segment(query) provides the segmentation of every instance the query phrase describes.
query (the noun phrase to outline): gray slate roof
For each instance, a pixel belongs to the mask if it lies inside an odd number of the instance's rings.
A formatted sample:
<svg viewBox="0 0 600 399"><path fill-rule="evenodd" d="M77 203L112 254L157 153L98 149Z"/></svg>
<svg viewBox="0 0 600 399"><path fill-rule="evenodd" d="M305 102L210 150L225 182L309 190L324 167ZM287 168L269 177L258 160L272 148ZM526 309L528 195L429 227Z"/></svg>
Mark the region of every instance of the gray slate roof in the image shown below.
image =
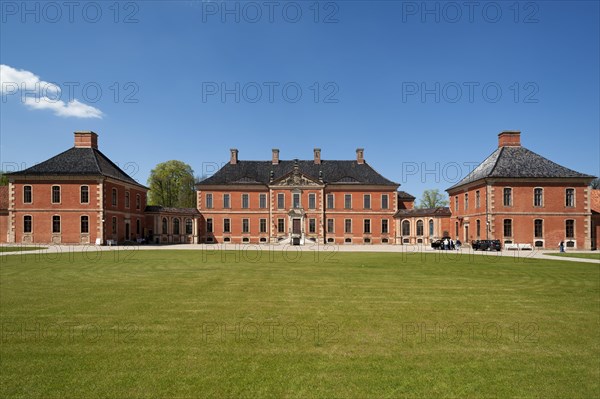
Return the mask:
<svg viewBox="0 0 600 399"><path fill-rule="evenodd" d="M278 165L273 165L271 161L241 161L236 164L226 164L212 176L202 181L197 185L258 184L267 186L270 182L271 170L273 174L274 181L293 171L297 162L299 172L318 181L321 171L324 184L363 184L397 186L398 184L385 178L377 172L367 163L359 164L355 161L339 160L328 161L323 159L320 164L315 164L313 160L280 160Z"/></svg>
<svg viewBox="0 0 600 399"><path fill-rule="evenodd" d="M436 208L425 208L405 209L401 209L397 211L394 217L401 217L424 216L451 216L451 212L449 207L438 207Z"/></svg>
<svg viewBox="0 0 600 399"><path fill-rule="evenodd" d="M504 146L497 149L479 165L468 175L456 184L446 190L447 191L475 181L487 178L589 178L591 179L595 177L580 173L562 166L524 147L518 146Z"/></svg>
<svg viewBox="0 0 600 399"><path fill-rule="evenodd" d="M45 161L24 170L7 174L7 176L75 176L82 175L103 176L112 178L142 187L146 188L137 182L127 174L97 149L91 148L79 148L73 147Z"/></svg>
<svg viewBox="0 0 600 399"><path fill-rule="evenodd" d="M411 201L416 199L414 196L404 191L398 191L398 198L402 200L407 200Z"/></svg>
<svg viewBox="0 0 600 399"><path fill-rule="evenodd" d="M145 206L145 212L152 213L161 213L159 212L172 213L190 215L200 215L199 211L195 208L177 208L158 206L155 205Z"/></svg>

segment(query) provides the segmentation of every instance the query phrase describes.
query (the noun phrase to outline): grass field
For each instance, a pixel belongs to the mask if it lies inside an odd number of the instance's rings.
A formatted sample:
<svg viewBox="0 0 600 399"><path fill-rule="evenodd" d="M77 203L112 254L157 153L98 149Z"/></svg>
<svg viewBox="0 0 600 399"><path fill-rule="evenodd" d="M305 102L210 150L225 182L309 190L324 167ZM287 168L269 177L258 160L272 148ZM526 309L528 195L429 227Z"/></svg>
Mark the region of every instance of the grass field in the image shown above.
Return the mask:
<svg viewBox="0 0 600 399"><path fill-rule="evenodd" d="M543 253L546 255L562 257L576 258L591 259L600 260L600 252L592 253L580 253L567 252L563 253Z"/></svg>
<svg viewBox="0 0 600 399"><path fill-rule="evenodd" d="M0 315L2 327L0 398L119 398L286 397L290 398L473 397L591 398L600 396L600 267L594 264L491 256L432 253L426 256L387 253L283 252L213 252L160 250L150 251L52 255L23 254L0 257Z"/></svg>

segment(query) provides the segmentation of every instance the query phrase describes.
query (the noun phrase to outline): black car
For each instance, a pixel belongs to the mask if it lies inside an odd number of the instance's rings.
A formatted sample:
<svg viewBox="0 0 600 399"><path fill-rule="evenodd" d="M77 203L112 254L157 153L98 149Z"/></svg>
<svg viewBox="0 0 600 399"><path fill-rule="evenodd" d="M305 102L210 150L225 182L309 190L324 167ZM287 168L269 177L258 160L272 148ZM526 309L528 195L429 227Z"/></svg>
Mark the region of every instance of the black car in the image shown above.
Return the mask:
<svg viewBox="0 0 600 399"><path fill-rule="evenodd" d="M501 244L499 240L476 240L471 243L473 250L490 251L494 250L496 251L500 251L501 249Z"/></svg>

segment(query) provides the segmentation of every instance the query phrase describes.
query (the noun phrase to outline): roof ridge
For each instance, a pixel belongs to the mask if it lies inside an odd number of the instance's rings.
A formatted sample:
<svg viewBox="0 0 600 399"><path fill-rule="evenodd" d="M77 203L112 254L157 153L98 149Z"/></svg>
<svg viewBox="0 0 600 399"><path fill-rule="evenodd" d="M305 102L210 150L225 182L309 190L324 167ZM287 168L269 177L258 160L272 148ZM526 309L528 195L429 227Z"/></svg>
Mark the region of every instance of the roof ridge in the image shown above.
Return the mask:
<svg viewBox="0 0 600 399"><path fill-rule="evenodd" d="M96 152L100 152L98 151L100 150L92 148L92 150L94 161L98 170L100 174L102 174L102 170L99 164Z"/></svg>
<svg viewBox="0 0 600 399"><path fill-rule="evenodd" d="M495 169L498 164L499 160L502 155L504 151L505 147L503 146L504 147L500 147L500 152L496 158L493 166L487 175L488 176L484 176L484 178L488 177L492 175Z"/></svg>

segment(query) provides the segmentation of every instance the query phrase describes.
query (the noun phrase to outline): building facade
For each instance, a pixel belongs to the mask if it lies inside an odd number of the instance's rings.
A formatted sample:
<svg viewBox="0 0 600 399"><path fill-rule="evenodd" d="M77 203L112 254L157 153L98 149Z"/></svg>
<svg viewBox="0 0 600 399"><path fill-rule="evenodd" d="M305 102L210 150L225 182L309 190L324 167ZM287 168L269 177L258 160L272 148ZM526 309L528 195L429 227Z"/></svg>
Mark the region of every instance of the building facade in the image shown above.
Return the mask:
<svg viewBox="0 0 600 399"><path fill-rule="evenodd" d="M451 223L450 234L464 242L480 239L499 239L504 244L528 244L540 248L557 248L562 240L568 248L591 249L591 189L588 185L595 177L577 172L557 164L521 146L520 131L505 131L498 135L498 148L466 177L455 185L447 189L450 199Z"/></svg>
<svg viewBox="0 0 600 399"><path fill-rule="evenodd" d="M273 149L271 161L239 161L237 149L231 150L229 163L212 176L197 185L198 209L202 216L200 243L289 243L302 245L308 243L365 244L395 244L394 215L400 206L397 192L398 184L386 179L373 169L364 159L364 150L358 148L355 160L336 161L322 160L320 149L314 149L313 160L279 160L279 150Z"/></svg>

